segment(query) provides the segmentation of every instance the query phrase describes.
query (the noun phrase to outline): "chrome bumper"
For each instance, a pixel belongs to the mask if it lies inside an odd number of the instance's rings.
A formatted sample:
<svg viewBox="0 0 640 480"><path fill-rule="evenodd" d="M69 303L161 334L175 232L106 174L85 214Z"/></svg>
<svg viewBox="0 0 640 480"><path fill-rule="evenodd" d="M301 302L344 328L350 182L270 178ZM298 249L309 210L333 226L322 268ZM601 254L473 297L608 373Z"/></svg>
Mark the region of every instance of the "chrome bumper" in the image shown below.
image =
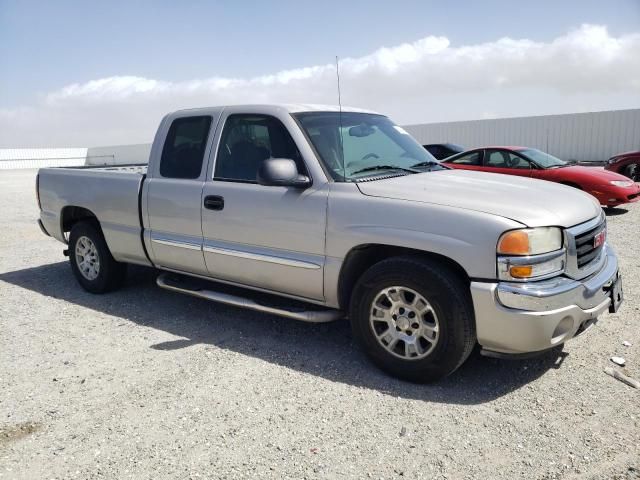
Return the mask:
<svg viewBox="0 0 640 480"><path fill-rule="evenodd" d="M544 350L569 340L593 324L599 315L608 310L611 301L608 290L619 276L617 258L613 250L605 244L604 253L605 260L599 271L580 281L563 277L531 283L471 282L471 290L475 311L478 342L486 350L504 353L524 353Z"/></svg>

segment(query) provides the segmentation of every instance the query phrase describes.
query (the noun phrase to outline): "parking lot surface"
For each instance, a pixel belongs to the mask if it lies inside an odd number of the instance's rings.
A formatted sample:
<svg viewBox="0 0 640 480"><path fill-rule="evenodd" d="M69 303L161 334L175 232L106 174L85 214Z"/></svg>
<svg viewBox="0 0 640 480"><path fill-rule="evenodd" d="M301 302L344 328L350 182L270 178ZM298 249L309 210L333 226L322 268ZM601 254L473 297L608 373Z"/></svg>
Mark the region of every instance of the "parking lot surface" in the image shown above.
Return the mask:
<svg viewBox="0 0 640 480"><path fill-rule="evenodd" d="M499 361L474 355L456 374L434 385L414 385L386 376L371 365L353 342L347 321L314 326L162 291L155 286L155 270L131 267L126 288L104 296L86 293L76 284L60 243L44 236L35 223L38 214L34 191L35 170L1 171L0 177L0 478L15 479L133 478L138 479L181 478L461 478L550 478L640 479L640 392L603 373L613 355L626 358L626 374L640 380L640 204L625 206L608 213L609 240L620 256L626 299L619 313L605 315L590 332L565 345L564 351L525 361Z"/></svg>

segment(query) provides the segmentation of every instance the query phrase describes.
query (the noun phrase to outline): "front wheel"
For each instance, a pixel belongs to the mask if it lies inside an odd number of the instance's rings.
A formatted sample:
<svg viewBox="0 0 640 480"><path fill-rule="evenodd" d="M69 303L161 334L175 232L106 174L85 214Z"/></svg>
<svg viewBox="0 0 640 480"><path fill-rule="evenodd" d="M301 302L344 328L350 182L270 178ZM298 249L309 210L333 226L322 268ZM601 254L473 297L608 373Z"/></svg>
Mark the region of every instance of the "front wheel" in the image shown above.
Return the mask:
<svg viewBox="0 0 640 480"><path fill-rule="evenodd" d="M117 262L111 254L100 229L93 221L82 221L72 227L69 239L69 255L72 271L77 280L84 289L92 293L105 293L119 288L124 282L126 274L126 264Z"/></svg>
<svg viewBox="0 0 640 480"><path fill-rule="evenodd" d="M636 182L640 181L640 164L632 163L625 167L621 173Z"/></svg>
<svg viewBox="0 0 640 480"><path fill-rule="evenodd" d="M374 363L383 370L400 378L415 382L435 381L453 372L467 359L476 343L474 314L468 286L454 271L437 262L409 256L388 259L376 264L364 273L355 286L350 306L350 318L354 335Z"/></svg>

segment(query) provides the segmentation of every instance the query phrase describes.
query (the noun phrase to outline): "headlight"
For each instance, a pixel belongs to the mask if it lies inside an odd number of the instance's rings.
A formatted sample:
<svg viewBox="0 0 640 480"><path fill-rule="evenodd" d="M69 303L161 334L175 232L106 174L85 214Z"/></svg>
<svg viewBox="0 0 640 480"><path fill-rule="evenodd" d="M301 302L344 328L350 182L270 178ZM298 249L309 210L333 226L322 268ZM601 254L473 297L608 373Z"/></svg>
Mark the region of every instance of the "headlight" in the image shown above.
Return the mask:
<svg viewBox="0 0 640 480"><path fill-rule="evenodd" d="M540 227L539 228L525 229L509 231L502 235L498 243L497 253L503 255L533 255L555 251L562 247L562 233L559 227Z"/></svg>
<svg viewBox="0 0 640 480"><path fill-rule="evenodd" d="M524 229L507 232L502 235L498 243L497 252L498 256L497 263L498 277L503 280L518 281L533 280L555 276L563 273L566 265L566 252L562 244L562 232L560 228L554 227L539 227L541 228Z"/></svg>
<svg viewBox="0 0 640 480"><path fill-rule="evenodd" d="M634 185L634 182L632 181L616 180L614 180L609 182L610 184L618 187L629 187Z"/></svg>

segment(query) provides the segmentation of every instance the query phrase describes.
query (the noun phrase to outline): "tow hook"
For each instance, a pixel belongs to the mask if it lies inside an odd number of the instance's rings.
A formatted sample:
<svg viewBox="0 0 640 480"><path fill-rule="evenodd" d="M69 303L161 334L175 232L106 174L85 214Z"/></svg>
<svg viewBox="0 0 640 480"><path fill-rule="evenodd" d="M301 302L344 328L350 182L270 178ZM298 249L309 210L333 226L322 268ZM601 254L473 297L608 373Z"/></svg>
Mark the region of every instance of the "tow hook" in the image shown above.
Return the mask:
<svg viewBox="0 0 640 480"><path fill-rule="evenodd" d="M65 249L64 251L63 249L63 254L65 257L69 257L69 249Z"/></svg>

